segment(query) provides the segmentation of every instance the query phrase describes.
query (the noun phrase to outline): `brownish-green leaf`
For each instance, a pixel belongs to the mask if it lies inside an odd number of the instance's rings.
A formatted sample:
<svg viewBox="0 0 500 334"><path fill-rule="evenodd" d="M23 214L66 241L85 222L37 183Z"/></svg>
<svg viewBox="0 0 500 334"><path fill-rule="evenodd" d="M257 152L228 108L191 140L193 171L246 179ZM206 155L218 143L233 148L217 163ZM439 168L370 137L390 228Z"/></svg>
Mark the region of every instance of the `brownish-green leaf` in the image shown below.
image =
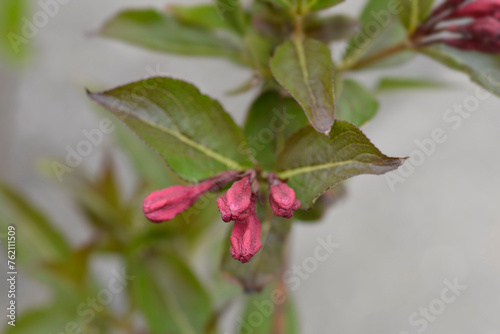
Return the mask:
<svg viewBox="0 0 500 334"><path fill-rule="evenodd" d="M248 112L244 130L249 146L250 152L259 162L265 170L272 170L275 164L277 151L279 152L290 135L307 125L307 119L302 109L294 99L285 97L275 91L268 91L260 95L254 102Z"/></svg>
<svg viewBox="0 0 500 334"><path fill-rule="evenodd" d="M220 37L212 32L199 28L181 23L173 17L165 13L161 13L155 10L128 10L120 13L105 24L99 33L103 36L112 38L157 51L186 55L213 56L227 57L235 61L241 61L241 48L231 40Z"/></svg>
<svg viewBox="0 0 500 334"><path fill-rule="evenodd" d="M337 111L337 118L353 124L359 127L361 126L373 118L376 114L378 110L379 104L373 95L360 84L353 80L344 80L340 97L338 100Z"/></svg>
<svg viewBox="0 0 500 334"><path fill-rule="evenodd" d="M345 15L335 15L331 16L310 19L305 22L305 32L307 36L325 43L329 43L335 41L343 40L351 37L355 34L358 24L357 20Z"/></svg>
<svg viewBox="0 0 500 334"><path fill-rule="evenodd" d="M465 73L475 82L487 90L495 94L500 96L500 56L498 55L487 54L471 51L464 51L449 47L443 44L432 46L419 50L423 53L451 68Z"/></svg>
<svg viewBox="0 0 500 334"><path fill-rule="evenodd" d="M157 77L130 84L107 91L88 94L92 99L112 112L147 143L151 147L160 153L180 176L191 181L198 181L228 170L245 170L253 166L244 149L246 143L242 131L222 108L218 102L203 94L191 84L178 80L167 78Z"/></svg>
<svg viewBox="0 0 500 334"><path fill-rule="evenodd" d="M250 262L243 264L232 258L230 251L229 236L227 239L227 243L223 254L222 265L223 274L231 280L234 280L241 284L245 291L249 293L261 291L265 285L273 279L279 272L283 264L283 259L291 226L291 221L287 219L276 217L271 213L261 219L263 229L261 239L262 247L256 255L252 258Z"/></svg>
<svg viewBox="0 0 500 334"><path fill-rule="evenodd" d="M130 272L135 276L131 282L134 296L144 316L152 334L177 333L194 334L203 333L212 313L211 301L208 294L189 267L184 263L186 262L173 255L167 254L162 255L146 251L133 260Z"/></svg>
<svg viewBox="0 0 500 334"><path fill-rule="evenodd" d="M333 68L330 50L323 43L310 39L300 40L287 41L278 47L271 61L271 69L274 76L281 85L288 90L291 94L303 108L312 126L319 132L328 135L334 122L334 107L335 109L333 86Z"/></svg>
<svg viewBox="0 0 500 334"><path fill-rule="evenodd" d="M288 140L282 153L278 158L279 176L284 179L288 179L289 186L293 188L302 204L303 209L309 208L320 195L333 186L351 177L362 174L383 174L398 168L406 160L402 158L391 158L384 155L372 144L359 129L349 123L342 121L336 121L333 127L329 137L322 136L309 127L298 132Z"/></svg>

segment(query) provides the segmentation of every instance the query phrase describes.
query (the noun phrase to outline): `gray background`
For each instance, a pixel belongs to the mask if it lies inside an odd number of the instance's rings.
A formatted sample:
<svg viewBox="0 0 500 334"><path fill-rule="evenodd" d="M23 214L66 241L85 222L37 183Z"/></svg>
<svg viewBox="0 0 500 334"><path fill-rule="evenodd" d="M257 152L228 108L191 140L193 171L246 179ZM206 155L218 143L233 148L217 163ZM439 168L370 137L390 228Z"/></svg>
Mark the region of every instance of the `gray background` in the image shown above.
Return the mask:
<svg viewBox="0 0 500 334"><path fill-rule="evenodd" d="M449 333L500 334L500 171L500 99L491 96L455 131L443 119L444 112L474 93L476 88L464 75L453 72L423 57L417 57L407 65L382 73L435 79L450 83L449 89L393 93L380 96L381 108L378 116L362 130L387 155L406 156L419 147L413 141L429 138L434 128L442 128L449 138L392 192L384 177L363 176L350 180L348 197L331 210L322 222L314 225L296 224L293 231L291 264L301 265L306 258L312 256L318 238L330 235L341 247L305 279L294 293L304 334L343 333L416 333L419 328L411 325L407 317L438 299L445 286L444 280L457 280L468 288L428 326L424 333ZM104 20L125 7L163 6L176 1L88 0L68 2L30 43L34 52L31 62L21 69L14 70L0 63L0 136L1 176L22 189L57 220L59 227L76 245L84 243L91 236L88 229L59 189L41 178L36 167L41 158L65 156L67 144L73 147L84 138L81 131L97 127L99 119L92 110L82 87L109 87L146 77L149 67L196 84L205 93L218 99L240 124L255 91L235 97L226 97L225 92L246 80L251 73L221 60L177 57L160 55L112 41L88 37ZM22 277L20 294L22 309L41 303L49 297L42 288ZM112 136L107 136L105 144L97 148L79 168L95 168L102 150L112 146ZM382 72L372 71L355 75L371 88ZM357 13L363 2L350 0L334 11ZM106 278L109 267L101 264L99 273ZM176 3L195 3L200 1L180 0ZM2 306L6 298L2 292Z"/></svg>

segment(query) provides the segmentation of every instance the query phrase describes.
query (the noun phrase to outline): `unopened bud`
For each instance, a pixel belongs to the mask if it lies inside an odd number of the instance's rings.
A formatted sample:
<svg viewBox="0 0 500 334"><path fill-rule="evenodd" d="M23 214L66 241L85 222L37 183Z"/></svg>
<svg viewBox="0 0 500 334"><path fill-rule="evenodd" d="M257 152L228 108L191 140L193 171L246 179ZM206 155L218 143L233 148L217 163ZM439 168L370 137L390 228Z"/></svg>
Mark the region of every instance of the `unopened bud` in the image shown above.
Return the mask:
<svg viewBox="0 0 500 334"><path fill-rule="evenodd" d="M261 234L261 224L254 210L252 211L244 221L236 221L235 220L230 239L231 245L231 254L233 258L243 263L249 262L254 255L259 251L262 245L260 240Z"/></svg>
<svg viewBox="0 0 500 334"><path fill-rule="evenodd" d="M254 206L254 199L252 199L252 175L247 175L239 181L235 182L227 192L217 199L217 204L222 216L223 221L228 222L233 220L236 221L241 221L246 219L252 210L250 208Z"/></svg>
<svg viewBox="0 0 500 334"><path fill-rule="evenodd" d="M182 212L191 206L206 192L215 190L234 180L239 173L235 171L229 171L217 175L199 184L184 186L179 185L153 192L147 196L143 203L143 210L147 219L157 223L173 219L176 215Z"/></svg>
<svg viewBox="0 0 500 334"><path fill-rule="evenodd" d="M270 187L270 204L274 214L281 217L288 218L292 218L294 211L300 208L301 204L296 198L295 191L286 184L278 180L278 178L272 175L271 175L269 179Z"/></svg>

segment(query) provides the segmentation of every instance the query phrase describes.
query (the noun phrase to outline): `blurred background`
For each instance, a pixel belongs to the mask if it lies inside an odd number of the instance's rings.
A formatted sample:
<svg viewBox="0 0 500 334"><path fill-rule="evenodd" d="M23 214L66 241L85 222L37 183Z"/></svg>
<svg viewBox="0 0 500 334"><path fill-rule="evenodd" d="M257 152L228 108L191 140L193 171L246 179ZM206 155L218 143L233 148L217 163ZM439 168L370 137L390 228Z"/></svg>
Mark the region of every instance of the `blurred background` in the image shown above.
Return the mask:
<svg viewBox="0 0 500 334"><path fill-rule="evenodd" d="M349 181L347 195L317 224L295 223L292 230L290 266L301 266L312 256L320 238L331 237L339 246L330 257L311 272L292 290L302 333L335 333L350 334L373 333L451 333L500 334L500 146L500 98L492 96L481 101L479 107L454 128L443 118L447 110L475 95L477 87L464 75L447 69L432 60L419 56L403 66L394 69L369 71L353 75L372 89L380 75L432 79L446 84L443 88L398 91L378 94L381 104L380 113L362 130L381 151L390 156L408 156L420 149L416 142L431 138L434 129L441 128L448 138L412 170L407 170L408 177L391 187L386 176L361 176ZM193 4L203 2L192 0L106 0L68 1L29 41L29 53L20 61L4 56L0 62L0 176L3 181L20 192L50 217L57 229L75 248L88 244L95 235L63 188L64 184L81 173L97 177L104 157L112 156L125 194L132 192L137 183L136 173L117 143L115 133L105 134L104 139L71 173L65 174L62 182L43 176L53 160L64 160L68 146L73 149L85 138L83 132L98 128L100 119L113 116L98 113L85 94L85 88L105 89L154 75L168 75L193 83L204 93L220 101L240 125L256 91L251 91L235 97L225 93L248 79L252 73L223 60L163 55L92 35L104 21L125 8L164 7L172 3ZM44 286L33 280L20 269L18 279L18 316L51 300L52 296ZM98 281L104 282L122 265L113 255L91 258L90 266ZM332 11L357 15L363 4L362 0L348 0ZM466 287L456 294L453 302L442 303L443 290L457 282ZM237 311L222 321L227 333L233 333ZM7 282L2 278L0 300L3 311L7 301ZM2 245L2 272L6 272L5 245ZM40 3L31 1L30 13L40 10ZM421 308L431 308L429 319L421 315ZM112 304L121 305L118 297Z"/></svg>

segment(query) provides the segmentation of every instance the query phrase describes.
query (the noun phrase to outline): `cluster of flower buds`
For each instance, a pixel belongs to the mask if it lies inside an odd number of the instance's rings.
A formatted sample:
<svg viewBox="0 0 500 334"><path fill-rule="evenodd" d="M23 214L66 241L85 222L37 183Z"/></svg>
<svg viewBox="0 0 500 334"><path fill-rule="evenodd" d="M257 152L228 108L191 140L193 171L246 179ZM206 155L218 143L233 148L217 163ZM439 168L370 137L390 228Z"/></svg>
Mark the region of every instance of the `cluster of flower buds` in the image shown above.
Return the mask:
<svg viewBox="0 0 500 334"><path fill-rule="evenodd" d="M416 35L420 39L430 37L422 44L444 43L453 47L466 50L473 50L486 53L500 54L500 0L447 0L434 10L427 21L417 30ZM434 37L439 33L451 33L451 36L441 37ZM460 22L455 25L454 22Z"/></svg>
<svg viewBox="0 0 500 334"><path fill-rule="evenodd" d="M259 183L255 169L242 173L231 171L219 174L198 184L186 186L175 186L151 193L144 201L143 208L146 217L153 222L161 222L170 220L194 204L206 192L218 190L230 183L234 182L228 191L216 200L224 222L234 221L233 227L230 239L232 257L243 263L248 262L261 249L261 224L257 215L255 206L259 195ZM270 190L269 202L274 214L281 217L291 218L295 210L299 208L301 204L296 198L295 191L273 174L269 174L268 179Z"/></svg>

